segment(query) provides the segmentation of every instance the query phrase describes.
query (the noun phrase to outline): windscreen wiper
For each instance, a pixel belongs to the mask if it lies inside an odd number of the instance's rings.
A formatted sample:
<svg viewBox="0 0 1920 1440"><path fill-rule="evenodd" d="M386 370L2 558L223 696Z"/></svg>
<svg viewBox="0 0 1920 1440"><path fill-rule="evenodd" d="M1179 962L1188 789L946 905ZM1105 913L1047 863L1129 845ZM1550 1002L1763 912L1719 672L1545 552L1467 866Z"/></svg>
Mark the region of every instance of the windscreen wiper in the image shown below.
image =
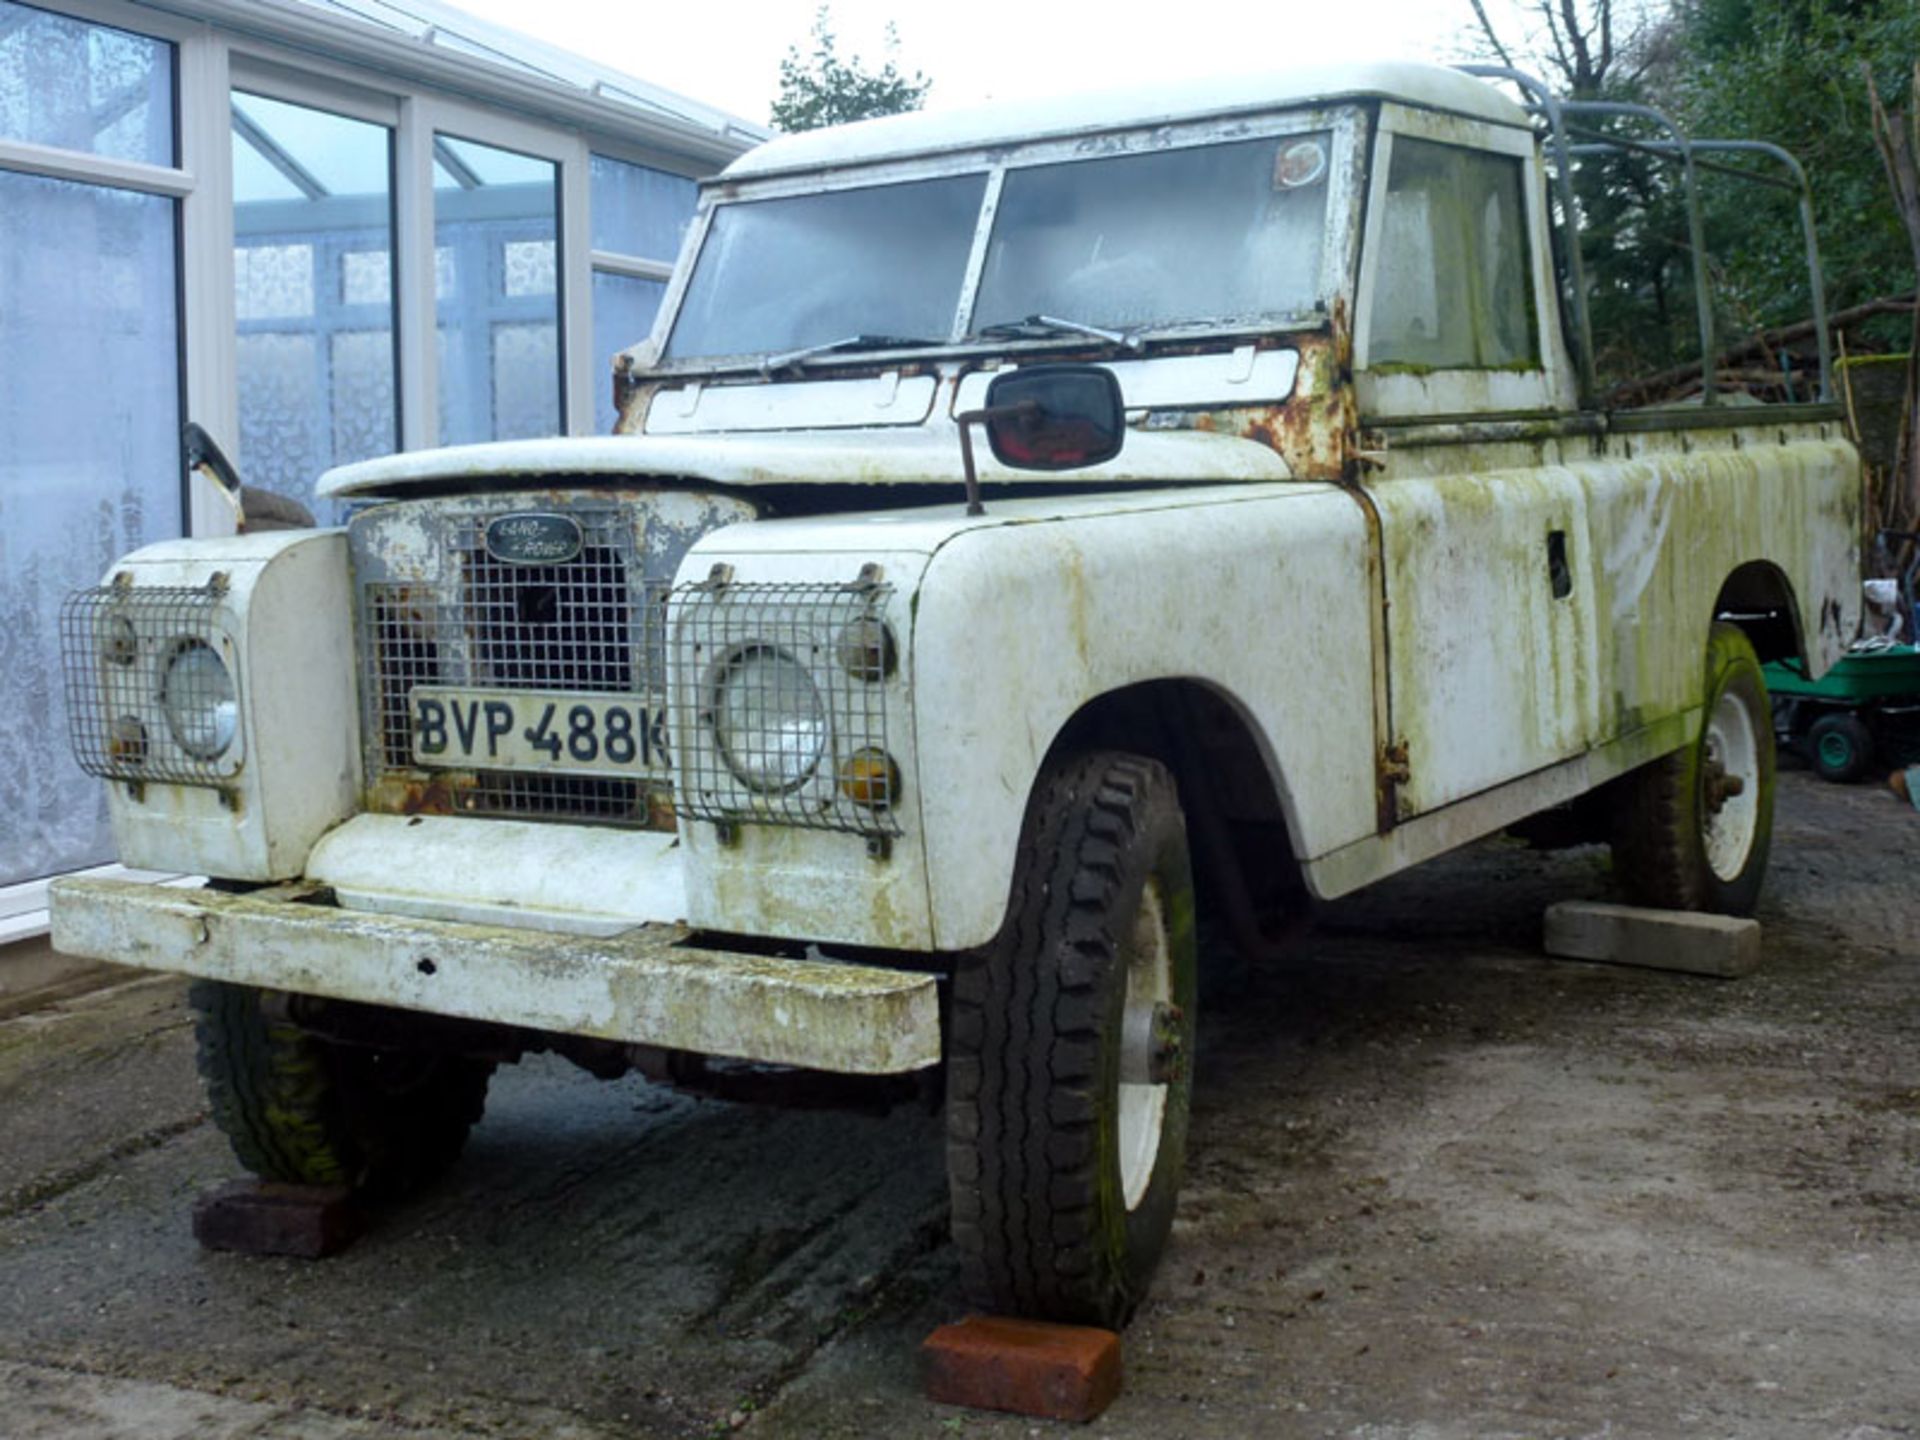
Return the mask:
<svg viewBox="0 0 1920 1440"><path fill-rule="evenodd" d="M1136 352L1143 349L1144 343L1137 333L1130 331L1118 331L1091 325L1070 319L1034 314L1021 320L996 323L981 327L976 333L983 338L1043 338L1067 335L1082 335L1102 340Z"/></svg>
<svg viewBox="0 0 1920 1440"><path fill-rule="evenodd" d="M766 357L760 367L763 374L769 376L782 369L802 365L810 358L836 352L922 347L944 343L922 338L883 334L860 333Z"/></svg>

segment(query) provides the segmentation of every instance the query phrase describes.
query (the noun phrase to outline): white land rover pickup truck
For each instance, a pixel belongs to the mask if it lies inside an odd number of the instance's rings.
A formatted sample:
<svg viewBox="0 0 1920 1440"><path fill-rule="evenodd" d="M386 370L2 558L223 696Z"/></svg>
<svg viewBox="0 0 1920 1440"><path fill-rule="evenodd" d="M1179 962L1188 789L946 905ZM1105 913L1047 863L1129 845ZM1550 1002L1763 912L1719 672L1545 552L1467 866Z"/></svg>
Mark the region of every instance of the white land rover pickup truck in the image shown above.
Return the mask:
<svg viewBox="0 0 1920 1440"><path fill-rule="evenodd" d="M331 471L320 490L352 504L345 527L169 542L126 556L66 614L75 751L106 782L125 864L212 877L203 890L77 878L54 886L54 942L66 952L190 975L213 1114L259 1175L396 1192L445 1168L480 1114L492 1066L535 1049L730 1096L807 1084L946 1105L954 1237L976 1298L1007 1312L1118 1325L1140 1301L1167 1238L1183 1168L1195 1019L1196 923L1258 959L1309 906L1548 811L1612 840L1621 889L1639 903L1743 912L1756 902L1769 847L1774 752L1759 660L1797 654L1818 675L1857 630L1860 463L1824 390L1775 405L1713 391L1663 410L1610 411L1596 399L1578 248L1562 236L1569 110L1449 69L1395 63L1226 80L1181 90L894 118L773 140L708 183L652 337L617 359L618 434L404 454ZM1689 176L1698 146L1654 138Z"/></svg>

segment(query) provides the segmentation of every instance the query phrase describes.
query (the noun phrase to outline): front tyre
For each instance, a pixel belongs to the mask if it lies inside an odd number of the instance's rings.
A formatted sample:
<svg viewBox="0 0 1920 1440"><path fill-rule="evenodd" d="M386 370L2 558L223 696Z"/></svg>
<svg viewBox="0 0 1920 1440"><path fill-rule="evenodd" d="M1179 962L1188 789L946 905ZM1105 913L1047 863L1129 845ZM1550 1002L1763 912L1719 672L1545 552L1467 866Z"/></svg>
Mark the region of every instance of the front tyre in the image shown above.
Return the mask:
<svg viewBox="0 0 1920 1440"><path fill-rule="evenodd" d="M1007 920L997 943L962 965L955 977L948 1065L948 1154L954 1236L967 1286L977 1301L1000 1313L1119 1328L1142 1300L1168 1238L1184 1164L1196 1000L1193 886L1183 817L1171 774L1155 761L1116 752L1097 752L1059 762L1042 775L1025 828Z"/></svg>
<svg viewBox="0 0 1920 1440"><path fill-rule="evenodd" d="M329 1042L267 1014L259 988L200 979L190 987L199 1065L213 1117L242 1165L261 1178L296 1183L350 1186L378 1198L398 1198L435 1179L453 1163L482 1112L493 1064L457 1056L352 1046Z"/></svg>
<svg viewBox="0 0 1920 1440"><path fill-rule="evenodd" d="M1614 811L1613 849L1616 874L1630 903L1658 908L1750 914L1757 903L1769 854L1775 778L1774 736L1760 664L1744 632L1729 623L1712 626L1705 658L1705 702L1701 731L1695 742L1622 778Z"/></svg>

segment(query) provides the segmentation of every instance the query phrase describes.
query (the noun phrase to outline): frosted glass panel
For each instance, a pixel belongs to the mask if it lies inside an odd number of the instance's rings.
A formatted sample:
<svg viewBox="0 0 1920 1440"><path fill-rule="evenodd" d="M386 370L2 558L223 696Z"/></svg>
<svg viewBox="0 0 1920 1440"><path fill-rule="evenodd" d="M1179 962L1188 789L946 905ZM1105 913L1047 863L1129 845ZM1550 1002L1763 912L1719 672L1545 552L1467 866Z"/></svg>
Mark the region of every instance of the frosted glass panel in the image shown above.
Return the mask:
<svg viewBox="0 0 1920 1440"><path fill-rule="evenodd" d="M238 464L246 481L305 503L323 524L341 518L338 507L315 501L314 483L328 467L391 452L398 446L392 331L394 305L390 202L391 136L385 127L274 99L237 92L232 97L232 147L235 183L235 270L240 428Z"/></svg>
<svg viewBox="0 0 1920 1440"><path fill-rule="evenodd" d="M316 476L325 453L320 442L321 417L317 403L322 377L317 365L316 336L310 333L278 333L269 331L241 334L237 338L238 399L241 416L241 469L248 484L262 485L305 501L308 491L294 478Z"/></svg>
<svg viewBox="0 0 1920 1440"><path fill-rule="evenodd" d="M557 236L558 166L546 161L449 136L435 136L435 230L440 359L440 441L449 444L552 435L562 432L559 300L555 260Z"/></svg>
<svg viewBox="0 0 1920 1440"><path fill-rule="evenodd" d="M0 0L0 137L160 166L174 164L172 46L160 41Z"/></svg>
<svg viewBox="0 0 1920 1440"><path fill-rule="evenodd" d="M236 313L239 320L311 316L314 311L314 252L312 244L260 244L237 246L235 255Z"/></svg>
<svg viewBox="0 0 1920 1440"><path fill-rule="evenodd" d="M556 398L551 383L557 369L555 326L544 324L505 324L495 326L492 339L493 371L493 400L497 440L532 438L553 434L557 428Z"/></svg>
<svg viewBox="0 0 1920 1440"><path fill-rule="evenodd" d="M57 630L58 607L69 590L97 583L112 561L135 547L182 531L173 201L0 171L0 465L0 673L8 677L0 698L0 886L112 860L101 784L77 770L69 749Z"/></svg>
<svg viewBox="0 0 1920 1440"><path fill-rule="evenodd" d="M591 236L593 249L669 262L676 260L687 225L694 212L697 188L693 180L595 154L590 159Z"/></svg>
<svg viewBox="0 0 1920 1440"><path fill-rule="evenodd" d="M616 420L612 397L612 357L649 335L666 287L663 282L596 271L593 278L593 315L596 361L596 369L592 377L597 433L611 433Z"/></svg>
<svg viewBox="0 0 1920 1440"><path fill-rule="evenodd" d="M395 444L392 419L395 412L393 339L390 330L336 333L331 337L332 439L335 463L387 453Z"/></svg>
<svg viewBox="0 0 1920 1440"><path fill-rule="evenodd" d="M550 295L556 291L555 247L552 241L510 241L503 246L504 266L504 289L507 296Z"/></svg>

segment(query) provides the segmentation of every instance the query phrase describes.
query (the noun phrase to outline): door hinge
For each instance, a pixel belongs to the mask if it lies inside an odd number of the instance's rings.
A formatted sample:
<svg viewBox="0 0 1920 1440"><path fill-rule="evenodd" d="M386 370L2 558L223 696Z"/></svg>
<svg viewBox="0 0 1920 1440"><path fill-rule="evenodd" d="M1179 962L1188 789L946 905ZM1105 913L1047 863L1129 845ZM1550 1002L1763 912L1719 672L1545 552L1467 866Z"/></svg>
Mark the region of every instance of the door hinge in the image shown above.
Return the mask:
<svg viewBox="0 0 1920 1440"><path fill-rule="evenodd" d="M1399 821L1399 789L1410 781L1409 744L1403 739L1384 744L1376 757L1376 793L1378 830L1383 834L1393 828Z"/></svg>
<svg viewBox="0 0 1920 1440"><path fill-rule="evenodd" d="M1381 783L1397 786L1407 784L1411 778L1408 741L1399 740L1383 746L1378 764L1378 772Z"/></svg>

